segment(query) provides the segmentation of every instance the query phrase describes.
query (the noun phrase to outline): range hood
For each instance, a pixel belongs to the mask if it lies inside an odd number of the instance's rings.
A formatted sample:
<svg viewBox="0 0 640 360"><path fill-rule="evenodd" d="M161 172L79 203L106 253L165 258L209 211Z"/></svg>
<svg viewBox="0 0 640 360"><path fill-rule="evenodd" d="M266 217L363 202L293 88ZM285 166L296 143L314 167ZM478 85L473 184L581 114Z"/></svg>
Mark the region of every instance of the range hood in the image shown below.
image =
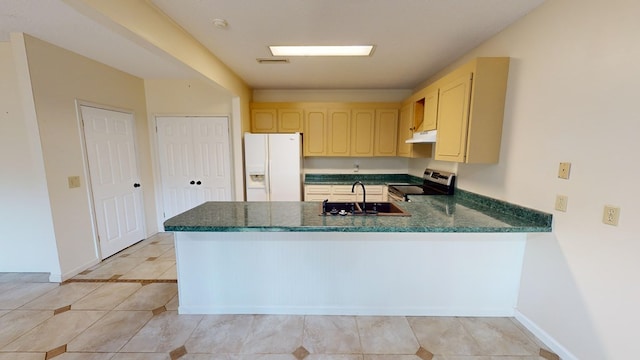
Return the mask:
<svg viewBox="0 0 640 360"><path fill-rule="evenodd" d="M434 143L436 142L436 138L437 130L429 130L431 131L426 131L418 132L414 133L412 138L405 141L405 143Z"/></svg>

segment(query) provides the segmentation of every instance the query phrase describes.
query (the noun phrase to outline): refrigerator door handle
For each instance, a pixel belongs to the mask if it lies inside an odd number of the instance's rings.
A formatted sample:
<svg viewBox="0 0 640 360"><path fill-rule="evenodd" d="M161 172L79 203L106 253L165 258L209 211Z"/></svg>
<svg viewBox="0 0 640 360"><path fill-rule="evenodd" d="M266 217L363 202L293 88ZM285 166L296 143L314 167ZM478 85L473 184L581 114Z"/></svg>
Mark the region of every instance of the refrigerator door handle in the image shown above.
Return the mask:
<svg viewBox="0 0 640 360"><path fill-rule="evenodd" d="M264 155L265 153L265 181L264 179L265 185L266 199L267 201L271 201L270 196L271 195L270 184L271 164L269 152L270 145L269 144L269 137L270 136L266 135L265 148Z"/></svg>

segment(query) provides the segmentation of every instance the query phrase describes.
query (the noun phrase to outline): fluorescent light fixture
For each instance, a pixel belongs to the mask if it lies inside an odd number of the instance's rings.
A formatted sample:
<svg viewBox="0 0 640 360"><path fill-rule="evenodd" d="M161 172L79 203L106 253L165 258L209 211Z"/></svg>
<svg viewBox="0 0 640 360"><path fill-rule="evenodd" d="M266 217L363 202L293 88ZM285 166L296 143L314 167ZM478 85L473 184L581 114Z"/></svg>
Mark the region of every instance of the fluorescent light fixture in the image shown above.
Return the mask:
<svg viewBox="0 0 640 360"><path fill-rule="evenodd" d="M373 50L374 45L356 45L354 46L269 46L271 52L273 56L370 56Z"/></svg>

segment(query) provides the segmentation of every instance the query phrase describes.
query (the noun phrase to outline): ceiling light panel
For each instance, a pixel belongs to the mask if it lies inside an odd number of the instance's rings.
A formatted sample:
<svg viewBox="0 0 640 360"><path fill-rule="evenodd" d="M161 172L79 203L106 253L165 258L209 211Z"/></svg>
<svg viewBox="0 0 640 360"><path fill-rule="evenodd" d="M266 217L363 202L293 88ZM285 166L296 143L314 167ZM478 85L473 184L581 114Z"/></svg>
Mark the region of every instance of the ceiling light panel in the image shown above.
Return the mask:
<svg viewBox="0 0 640 360"><path fill-rule="evenodd" d="M374 47L373 45L354 45L350 46L268 46L273 56L370 56Z"/></svg>

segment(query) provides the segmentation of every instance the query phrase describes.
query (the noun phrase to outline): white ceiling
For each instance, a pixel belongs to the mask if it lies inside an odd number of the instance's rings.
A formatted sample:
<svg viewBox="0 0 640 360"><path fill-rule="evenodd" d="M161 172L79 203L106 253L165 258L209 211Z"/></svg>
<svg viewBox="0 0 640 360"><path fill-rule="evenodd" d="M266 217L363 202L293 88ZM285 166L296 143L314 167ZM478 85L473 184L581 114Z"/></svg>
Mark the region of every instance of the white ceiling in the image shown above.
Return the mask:
<svg viewBox="0 0 640 360"><path fill-rule="evenodd" d="M149 0L207 47L252 87L258 89L411 89L445 66L541 4L543 0L266 0ZM0 41L8 41L10 31L23 32L143 78L192 78L196 76L193 71L160 53L153 52L85 17L59 0L0 0ZM290 58L289 64L259 64L255 59L271 57L267 45L322 45L375 44L374 56L354 58ZM224 19L229 23L226 29L216 28L211 21L216 18Z"/></svg>

